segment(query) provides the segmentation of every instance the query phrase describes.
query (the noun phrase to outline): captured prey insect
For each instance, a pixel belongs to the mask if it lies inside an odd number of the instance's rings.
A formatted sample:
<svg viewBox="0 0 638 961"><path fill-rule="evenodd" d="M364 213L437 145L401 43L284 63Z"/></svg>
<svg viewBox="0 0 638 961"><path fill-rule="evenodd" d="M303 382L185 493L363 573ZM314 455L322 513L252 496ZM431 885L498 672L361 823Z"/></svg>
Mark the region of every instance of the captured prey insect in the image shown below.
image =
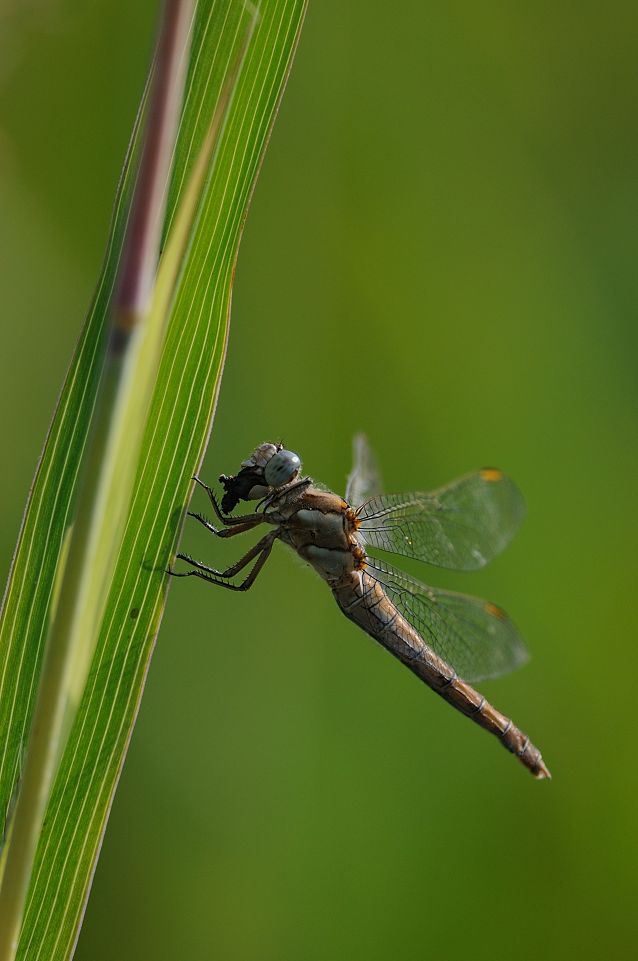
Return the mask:
<svg viewBox="0 0 638 961"><path fill-rule="evenodd" d="M222 528L216 527L200 514L190 514L218 537L232 537L263 524L273 527L235 564L223 571L213 569L183 553L176 555L193 567L174 576L194 576L231 590L245 591L253 584L278 538L293 549L328 583L342 612L380 643L447 702L500 740L538 779L551 777L540 753L527 736L467 682L494 677L520 666L528 657L516 628L500 607L474 597L429 587L366 552L367 547L413 558L440 567L465 571L481 568L507 545L522 519L525 504L516 486L499 470L488 468L472 473L430 493L381 494L378 466L364 436L355 437L353 469L348 479L345 499L316 485L310 477L301 477L301 458L279 444L260 444L235 476L220 476L225 491L220 506L213 490L197 478L193 479L206 490ZM228 516L240 501L259 500L255 512L241 516ZM231 580L253 560L255 564L241 584Z"/></svg>

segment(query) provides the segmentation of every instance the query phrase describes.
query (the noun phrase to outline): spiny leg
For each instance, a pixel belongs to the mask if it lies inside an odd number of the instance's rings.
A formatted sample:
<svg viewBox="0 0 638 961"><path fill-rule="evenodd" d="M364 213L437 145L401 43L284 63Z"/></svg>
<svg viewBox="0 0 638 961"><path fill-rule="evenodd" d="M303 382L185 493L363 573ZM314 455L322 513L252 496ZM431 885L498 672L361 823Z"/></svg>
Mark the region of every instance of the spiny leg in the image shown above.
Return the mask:
<svg viewBox="0 0 638 961"><path fill-rule="evenodd" d="M259 519L230 527L226 527L221 530L217 528L200 513L188 511L188 515L194 518L206 528L210 532L221 538L228 538L247 531L258 525L259 523L263 523L263 518L260 514Z"/></svg>
<svg viewBox="0 0 638 961"><path fill-rule="evenodd" d="M229 579L234 576L245 567L252 560L266 549L270 550L272 544L278 535L278 532L270 532L259 541L237 562L222 572L208 566L196 560L186 553L178 553L176 557L185 561L199 570L219 578ZM175 576L189 576L191 572L177 573L170 571Z"/></svg>
<svg viewBox="0 0 638 961"><path fill-rule="evenodd" d="M199 569L197 569L182 573L176 573L169 570L172 575L182 577L195 576L217 586L221 586L233 591L246 591L251 587L260 571L264 565L272 549L272 546L279 533L274 532L266 536L260 543L265 542L255 564L249 574L241 584L237 585L210 575ZM242 557L242 562L246 559Z"/></svg>

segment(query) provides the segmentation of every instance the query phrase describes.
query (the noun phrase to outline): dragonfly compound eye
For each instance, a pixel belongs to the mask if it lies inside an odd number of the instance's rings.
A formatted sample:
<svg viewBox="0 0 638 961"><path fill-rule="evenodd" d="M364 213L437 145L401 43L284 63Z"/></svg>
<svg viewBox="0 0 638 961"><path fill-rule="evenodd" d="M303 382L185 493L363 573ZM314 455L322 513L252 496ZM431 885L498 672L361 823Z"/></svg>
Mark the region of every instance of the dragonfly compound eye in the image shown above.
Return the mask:
<svg viewBox="0 0 638 961"><path fill-rule="evenodd" d="M292 481L299 472L301 467L301 461L297 454L288 450L280 450L270 458L265 467L264 472L264 477L267 484L272 487L280 487Z"/></svg>

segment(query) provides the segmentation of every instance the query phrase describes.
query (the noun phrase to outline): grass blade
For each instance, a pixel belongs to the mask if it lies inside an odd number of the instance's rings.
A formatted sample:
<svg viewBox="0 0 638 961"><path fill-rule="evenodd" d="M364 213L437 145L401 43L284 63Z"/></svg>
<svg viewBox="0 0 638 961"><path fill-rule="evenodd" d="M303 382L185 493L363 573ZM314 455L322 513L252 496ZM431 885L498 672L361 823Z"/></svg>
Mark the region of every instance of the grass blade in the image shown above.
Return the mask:
<svg viewBox="0 0 638 961"><path fill-rule="evenodd" d="M165 568L179 528L192 474L202 458L217 397L225 350L232 278L240 234L253 184L290 65L304 10L303 0L269 0L263 4L216 153L215 163L197 198L197 213L179 269L157 380L145 429L133 497L127 515L123 541L110 582L95 654L54 785L38 850L18 956L43 959L68 957L74 945L108 812L128 743L165 598ZM110 249L98 297L75 358L47 444L31 498L9 586L0 637L0 682L11 695L0 709L4 762L0 775L0 798L6 811L13 794L41 660L41 646L72 495L77 483L76 460L84 445L96 384L95 360L104 337L105 291L112 288L131 179L130 165L126 168ZM245 29L246 13L240 4L206 2L198 6L183 116L175 153L176 160L165 230L167 256L183 199ZM32 561L37 554L42 563L32 592Z"/></svg>
<svg viewBox="0 0 638 961"><path fill-rule="evenodd" d="M96 406L83 457L82 477L73 527L68 540L68 551L56 572L59 597L52 615L22 780L10 829L10 841L5 859L0 894L0 958L10 961L15 957L35 851L49 794L65 735L77 704L69 698L72 688L81 693L93 652L131 495L145 417L158 365L164 330L164 313L148 310L154 282L172 149L180 115L189 28L193 12L190 0L167 0L164 8L148 109L145 138L121 267L118 293L113 308L104 370L99 381Z"/></svg>

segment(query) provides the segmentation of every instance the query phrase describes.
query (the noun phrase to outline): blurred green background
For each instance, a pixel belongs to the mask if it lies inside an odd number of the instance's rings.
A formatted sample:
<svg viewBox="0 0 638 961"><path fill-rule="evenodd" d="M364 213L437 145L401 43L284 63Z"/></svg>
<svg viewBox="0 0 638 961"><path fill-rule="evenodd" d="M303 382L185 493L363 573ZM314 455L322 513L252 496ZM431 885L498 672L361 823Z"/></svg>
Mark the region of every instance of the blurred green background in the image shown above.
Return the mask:
<svg viewBox="0 0 638 961"><path fill-rule="evenodd" d="M113 809L77 954L81 961L187 958L191 961L384 961L390 959L635 958L636 769L632 685L636 666L635 586L636 354L638 171L636 7L630 3L562 5L501 3L395 4L314 0L249 216L238 267L228 362L204 477L233 471L259 441L282 438L302 455L308 472L343 493L353 431L365 428L378 452L389 490L433 487L482 464L498 464L515 478L528 498L529 516L514 545L485 572L462 576L411 572L495 599L515 615L534 656L522 672L480 688L540 745L555 780L538 784L490 738L433 696L339 613L324 585L283 549L277 550L251 593L237 597L191 581L174 583L127 762ZM145 74L154 30L155 3L96 0L89 6L35 2L3 6L0 48L0 229L3 302L0 403L4 412L0 528L3 573L7 571L29 483L101 260L117 176ZM183 545L216 566L237 555L233 544L216 543L187 524Z"/></svg>

